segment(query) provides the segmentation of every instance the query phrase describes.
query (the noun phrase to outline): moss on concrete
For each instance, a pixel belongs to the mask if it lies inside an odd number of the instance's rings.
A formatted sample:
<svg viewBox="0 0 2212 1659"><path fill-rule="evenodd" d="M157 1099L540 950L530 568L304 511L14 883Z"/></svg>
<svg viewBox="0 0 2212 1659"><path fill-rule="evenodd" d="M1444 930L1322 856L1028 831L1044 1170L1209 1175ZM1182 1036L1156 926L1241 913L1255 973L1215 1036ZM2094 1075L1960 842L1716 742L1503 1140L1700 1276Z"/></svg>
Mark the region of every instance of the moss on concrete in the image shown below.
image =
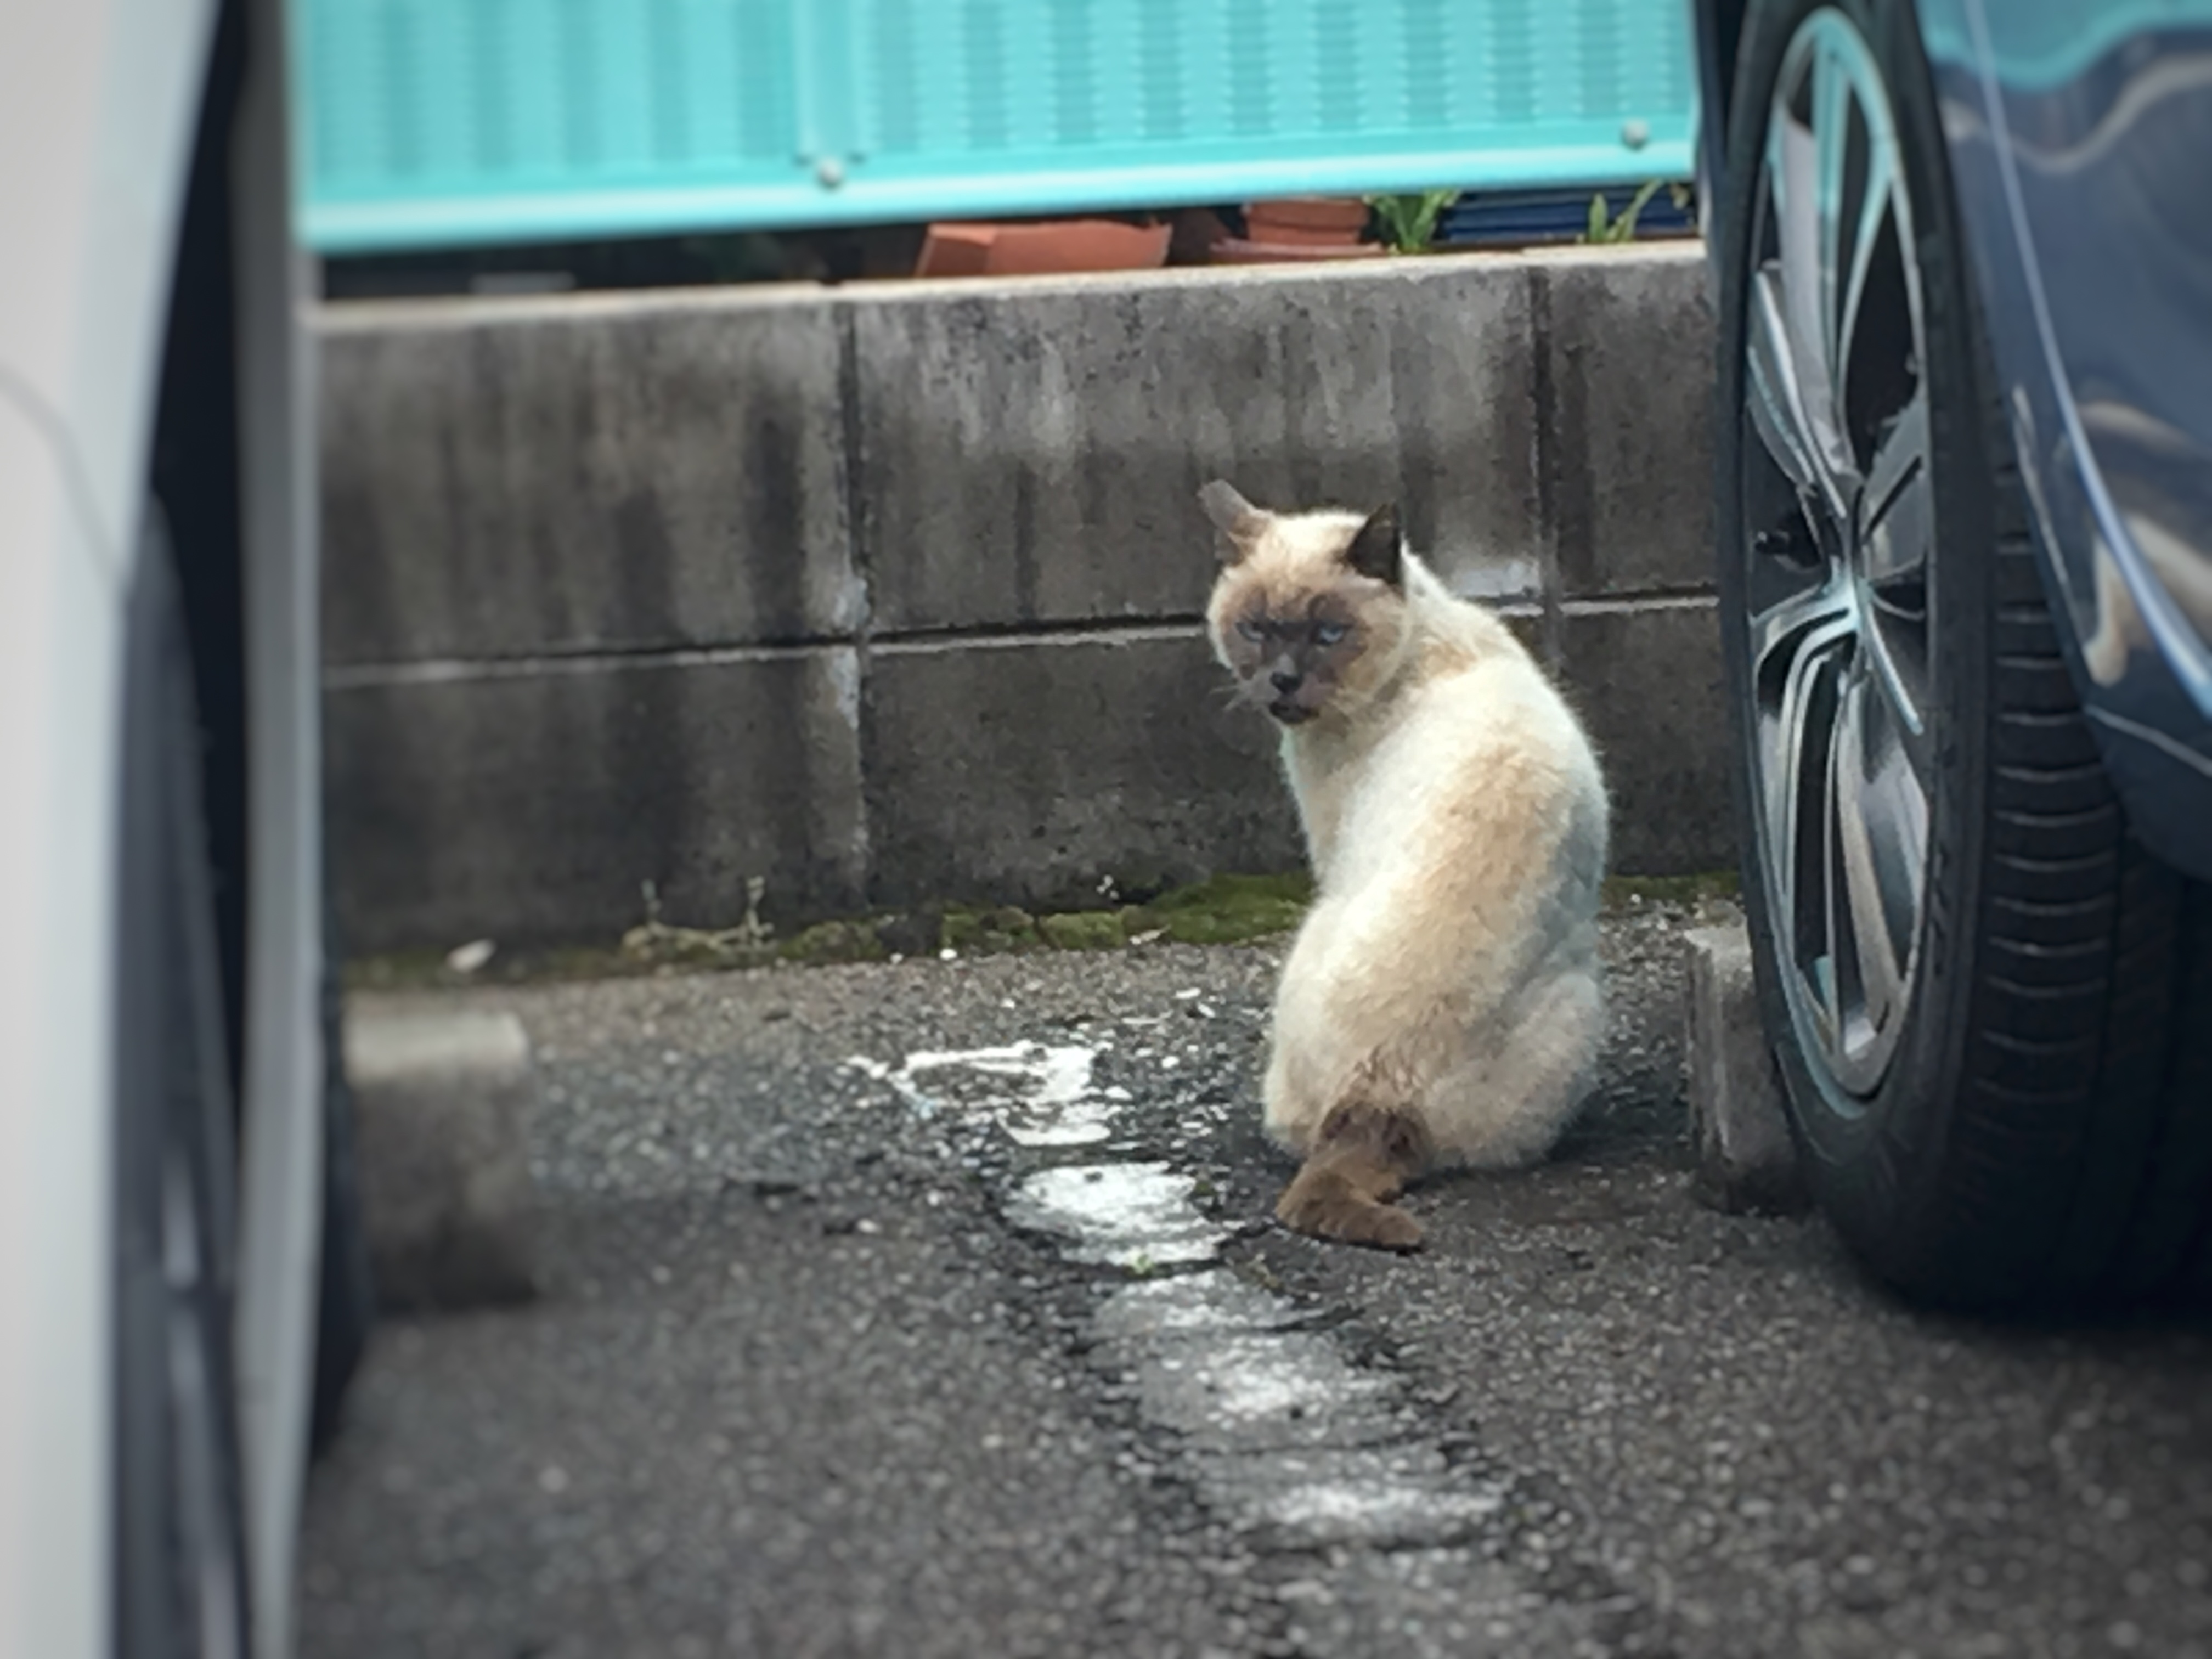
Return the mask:
<svg viewBox="0 0 2212 1659"><path fill-rule="evenodd" d="M1239 943L1290 931L1297 926L1312 896L1310 878L1302 873L1287 875L1222 875L1167 893L1146 904L1127 908L1121 914L1124 929L1132 939L1153 932L1180 943L1206 945Z"/></svg>
<svg viewBox="0 0 2212 1659"><path fill-rule="evenodd" d="M583 945L500 951L474 974L456 973L441 951L416 951L355 959L345 965L346 984L353 989L406 989L621 977L647 974L878 961L933 948L981 956L1038 950L1109 950L1160 939L1190 944L1240 944L1295 928L1311 896L1306 877L1223 875L1160 895L1140 905L1036 915L1014 907L937 906L820 922L780 941L756 920L730 929L690 928L653 920L629 930L617 946Z"/></svg>
<svg viewBox="0 0 2212 1659"><path fill-rule="evenodd" d="M890 952L879 936L877 925L873 921L833 921L814 925L781 944L775 954L782 961L810 965L843 962L878 961L887 959Z"/></svg>
<svg viewBox="0 0 2212 1659"><path fill-rule="evenodd" d="M1114 911L1095 910L1046 915L1037 918L1037 930L1043 941L1053 948L1064 951L1118 949L1127 942L1121 916Z"/></svg>
<svg viewBox="0 0 2212 1659"><path fill-rule="evenodd" d="M453 971L441 951L397 951L345 963L345 985L355 991L410 991L474 984L543 984L557 980L611 980L644 973L693 973L750 967L821 967L830 963L874 963L937 947L971 956L1000 956L1010 951L1113 951L1137 940L1174 940L1181 945L1239 945L1294 930L1315 894L1311 879L1297 876L1215 876L1121 909L1082 909L1039 916L1008 905L933 905L820 923L777 941L758 922L725 929L696 929L655 921L631 928L617 948L597 944L499 952L474 974ZM1692 876L1614 876L1606 882L1606 908L1617 914L1654 905L1701 910L1736 899L1736 871L1714 869Z"/></svg>
<svg viewBox="0 0 2212 1659"><path fill-rule="evenodd" d="M622 977L646 974L883 961L898 954L947 947L966 956L1045 950L1110 950L1161 939L1197 945L1243 943L1289 932L1297 926L1312 896L1310 879L1300 875L1218 875L1123 908L1035 915L1014 907L937 906L820 922L780 941L757 922L718 931L672 927L656 921L630 930L618 946L583 945L500 951L475 974L456 973L441 951L415 951L356 959L346 963L345 981L350 989L412 989ZM1604 905L1614 914L1658 905L1696 910L1735 901L1739 892L1735 872L1720 871L1680 876L1610 878L1604 885Z"/></svg>
<svg viewBox="0 0 2212 1659"><path fill-rule="evenodd" d="M1035 919L1024 910L1011 906L975 910L956 907L945 909L939 930L940 948L964 954L988 955L1006 953L1039 947L1041 943Z"/></svg>

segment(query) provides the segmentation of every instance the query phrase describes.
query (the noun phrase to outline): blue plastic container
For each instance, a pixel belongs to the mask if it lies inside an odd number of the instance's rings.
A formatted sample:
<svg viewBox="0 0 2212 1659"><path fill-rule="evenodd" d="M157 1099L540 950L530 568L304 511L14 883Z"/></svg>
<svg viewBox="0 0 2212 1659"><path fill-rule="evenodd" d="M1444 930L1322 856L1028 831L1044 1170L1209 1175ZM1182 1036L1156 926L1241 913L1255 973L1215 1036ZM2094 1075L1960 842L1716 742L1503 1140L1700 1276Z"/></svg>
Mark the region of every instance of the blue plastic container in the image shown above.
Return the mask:
<svg viewBox="0 0 2212 1659"><path fill-rule="evenodd" d="M1241 201L1294 193L1626 183L1689 175L1694 95L1683 9L1675 0L297 0L302 219L309 243L327 252Z"/></svg>
<svg viewBox="0 0 2212 1659"><path fill-rule="evenodd" d="M1638 192L1635 186L1616 185L1603 189L1579 188L1485 191L1466 195L1440 215L1435 241L1444 246L1510 246L1575 241L1586 234L1592 197L1604 197L1609 221L1623 216ZM1637 216L1637 236L1643 238L1690 235L1697 230L1693 213L1662 190L1645 202Z"/></svg>

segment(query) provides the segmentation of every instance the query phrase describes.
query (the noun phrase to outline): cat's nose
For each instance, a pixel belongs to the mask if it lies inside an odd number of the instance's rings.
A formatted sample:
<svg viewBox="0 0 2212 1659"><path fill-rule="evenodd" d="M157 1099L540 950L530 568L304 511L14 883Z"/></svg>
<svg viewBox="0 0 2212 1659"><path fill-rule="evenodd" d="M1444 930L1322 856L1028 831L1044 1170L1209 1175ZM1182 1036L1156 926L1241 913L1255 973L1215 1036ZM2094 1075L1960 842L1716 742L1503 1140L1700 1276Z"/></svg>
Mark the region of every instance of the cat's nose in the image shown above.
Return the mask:
<svg viewBox="0 0 2212 1659"><path fill-rule="evenodd" d="M1303 675L1296 672L1287 671L1276 671L1271 676L1273 685L1279 694L1287 696L1298 690L1303 681Z"/></svg>

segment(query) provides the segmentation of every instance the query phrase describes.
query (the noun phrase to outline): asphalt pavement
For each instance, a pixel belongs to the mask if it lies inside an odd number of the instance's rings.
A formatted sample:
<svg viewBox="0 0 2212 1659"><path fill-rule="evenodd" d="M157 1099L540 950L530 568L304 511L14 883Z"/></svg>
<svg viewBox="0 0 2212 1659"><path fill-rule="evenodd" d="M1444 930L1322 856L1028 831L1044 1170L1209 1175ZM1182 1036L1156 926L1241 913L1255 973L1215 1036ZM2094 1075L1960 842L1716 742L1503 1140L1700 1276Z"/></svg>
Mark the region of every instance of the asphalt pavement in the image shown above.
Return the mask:
<svg viewBox="0 0 2212 1659"><path fill-rule="evenodd" d="M1432 1181L1410 1196L1428 1249L1405 1260L1289 1237L1266 1218L1288 1165L1258 1134L1255 1067L1280 943L649 977L435 994L443 1005L510 1007L532 1035L543 1090L532 1156L544 1204L543 1294L529 1305L383 1326L335 1449L312 1476L301 1566L303 1659L706 1659L706 1656L1655 1656L1891 1659L2125 1653L2212 1659L2212 1326L2187 1317L2051 1328L1980 1324L1908 1311L1864 1281L1818 1218L1724 1216L1691 1198L1681 1088L1681 909L1647 903L1608 921L1614 1028L1592 1109L1551 1164L1532 1172Z"/></svg>

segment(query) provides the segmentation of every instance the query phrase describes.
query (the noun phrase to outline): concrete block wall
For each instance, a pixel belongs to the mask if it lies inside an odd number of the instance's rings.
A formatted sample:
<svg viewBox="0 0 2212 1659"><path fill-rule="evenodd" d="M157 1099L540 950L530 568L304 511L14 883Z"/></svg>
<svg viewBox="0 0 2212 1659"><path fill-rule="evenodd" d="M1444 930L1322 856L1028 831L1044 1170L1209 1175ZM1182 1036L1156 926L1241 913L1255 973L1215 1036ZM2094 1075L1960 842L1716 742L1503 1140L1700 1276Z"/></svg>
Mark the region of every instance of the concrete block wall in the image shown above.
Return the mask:
<svg viewBox="0 0 2212 1659"><path fill-rule="evenodd" d="M1077 906L1111 876L1125 887L1295 865L1297 830L1264 724L1227 708L1198 622L1213 568L1196 488L1221 475L1267 505L1399 501L1413 540L1463 590L1501 602L1565 682L1603 749L1618 799L1617 865L1644 873L1712 868L1730 858L1708 544L1710 331L1698 251L1678 246L1296 270L329 307L323 314L325 629L331 855L342 922L355 949L606 939L639 918L650 880L672 921L713 926L743 915L747 877L763 876L775 923L945 898Z"/></svg>

